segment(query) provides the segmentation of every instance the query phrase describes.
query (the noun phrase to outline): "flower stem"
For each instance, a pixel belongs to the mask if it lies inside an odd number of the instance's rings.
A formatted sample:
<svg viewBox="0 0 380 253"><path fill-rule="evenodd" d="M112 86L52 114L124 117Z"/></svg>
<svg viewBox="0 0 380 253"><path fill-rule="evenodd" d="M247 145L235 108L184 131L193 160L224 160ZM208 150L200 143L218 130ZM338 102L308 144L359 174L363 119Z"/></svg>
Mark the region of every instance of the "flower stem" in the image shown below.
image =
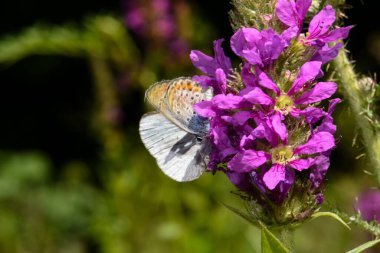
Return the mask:
<svg viewBox="0 0 380 253"><path fill-rule="evenodd" d="M294 253L295 251L294 232L294 230L290 228L286 227L281 227L275 230L274 231L274 232L282 243L289 251L289 253Z"/></svg>
<svg viewBox="0 0 380 253"><path fill-rule="evenodd" d="M376 222L368 222L362 219L359 214L355 215L350 215L346 213L340 211L334 208L330 207L329 208L332 212L336 214L346 222L349 223L354 224L370 233L376 237L374 238L380 238L380 228Z"/></svg>
<svg viewBox="0 0 380 253"><path fill-rule="evenodd" d="M341 86L349 103L357 124L361 131L362 136L365 147L366 147L369 159L373 167L373 171L377 174L378 183L380 184L380 134L362 114L365 108L364 98L363 93L360 88L359 83L357 76L354 71L353 65L349 60L347 54L345 50L341 50L337 57L334 61L334 66L340 79Z"/></svg>

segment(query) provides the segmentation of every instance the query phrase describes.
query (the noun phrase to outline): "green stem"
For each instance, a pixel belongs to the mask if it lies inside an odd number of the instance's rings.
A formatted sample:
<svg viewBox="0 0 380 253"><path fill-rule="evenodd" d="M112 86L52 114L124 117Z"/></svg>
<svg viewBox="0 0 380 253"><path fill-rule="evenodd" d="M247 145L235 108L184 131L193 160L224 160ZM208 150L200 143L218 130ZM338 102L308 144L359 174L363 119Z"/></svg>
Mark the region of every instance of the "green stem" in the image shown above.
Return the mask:
<svg viewBox="0 0 380 253"><path fill-rule="evenodd" d="M379 238L380 236L380 228L376 222L371 223L364 220L359 216L361 215L350 215L346 213L340 211L335 208L328 206L331 212L335 213L347 223L355 224L356 225L362 229L372 234L377 238Z"/></svg>
<svg viewBox="0 0 380 253"><path fill-rule="evenodd" d="M337 57L333 62L341 83L341 86L349 103L357 124L361 131L362 136L365 147L366 147L369 159L373 167L373 171L377 174L378 181L380 185L380 134L374 128L368 120L364 117L362 113L365 108L365 104L363 100L363 95L359 85L358 79L354 71L353 65L349 60L347 54L345 50L341 50Z"/></svg>
<svg viewBox="0 0 380 253"><path fill-rule="evenodd" d="M294 232L294 230L290 228L286 227L280 227L282 228L277 228L277 229L273 231L276 235L277 237L282 243L289 251L289 253L294 253L295 251Z"/></svg>

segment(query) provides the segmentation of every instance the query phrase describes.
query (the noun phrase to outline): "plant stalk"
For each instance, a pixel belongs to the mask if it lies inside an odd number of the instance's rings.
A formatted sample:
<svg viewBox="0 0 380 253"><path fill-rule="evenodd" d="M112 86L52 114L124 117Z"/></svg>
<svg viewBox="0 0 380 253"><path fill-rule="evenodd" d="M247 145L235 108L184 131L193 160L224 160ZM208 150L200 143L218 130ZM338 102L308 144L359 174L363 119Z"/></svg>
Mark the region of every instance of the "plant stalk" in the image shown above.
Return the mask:
<svg viewBox="0 0 380 253"><path fill-rule="evenodd" d="M289 253L295 253L295 247L294 234L294 230L290 228L284 226L276 229L273 232L282 243L289 251Z"/></svg>
<svg viewBox="0 0 380 253"><path fill-rule="evenodd" d="M345 95L345 98L348 100L356 122L361 132L364 144L366 148L370 163L372 164L373 170L377 177L378 182L380 185L380 134L371 124L365 117L362 113L365 108L365 104L363 98L363 94L360 88L358 78L355 72L352 64L349 60L347 54L345 50L341 50L336 58L333 63L339 77L341 86Z"/></svg>

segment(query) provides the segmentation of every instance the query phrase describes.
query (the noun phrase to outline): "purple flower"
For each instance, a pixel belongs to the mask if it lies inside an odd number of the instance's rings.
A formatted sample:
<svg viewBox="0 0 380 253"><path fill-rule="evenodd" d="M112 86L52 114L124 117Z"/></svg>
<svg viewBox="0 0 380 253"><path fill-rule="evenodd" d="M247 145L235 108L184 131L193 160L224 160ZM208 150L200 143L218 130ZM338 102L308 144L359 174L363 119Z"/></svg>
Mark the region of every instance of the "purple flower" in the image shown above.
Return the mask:
<svg viewBox="0 0 380 253"><path fill-rule="evenodd" d="M341 43L337 43L337 44L331 47L331 48L326 44L321 48L312 56L311 61L319 61L323 63L321 64L324 64L331 61L332 60L338 55L339 51L343 46L343 44Z"/></svg>
<svg viewBox="0 0 380 253"><path fill-rule="evenodd" d="M290 27L297 27L298 29L298 33L300 33L302 29L304 19L311 4L312 0L297 0L296 2L293 0L278 0L276 7L276 13L278 18L285 24Z"/></svg>
<svg viewBox="0 0 380 253"><path fill-rule="evenodd" d="M311 157L303 158L303 156L320 154L323 152L330 150L335 146L335 141L333 135L327 132L318 132L310 137L310 138L305 144L294 147L287 145L281 145L275 146L269 151L243 150L235 155L228 164L228 166L231 170L239 173L250 172L257 169L262 165L270 161L272 165L268 171L264 174L263 179L266 186L271 190L275 188L281 181L290 180L285 176L287 175L286 171L293 169L300 171L310 168L315 163L315 158Z"/></svg>
<svg viewBox="0 0 380 253"><path fill-rule="evenodd" d="M316 157L314 161L314 163L310 168L311 172L309 178L312 185L311 186L313 191L319 190L321 187L325 176L330 165L330 161L329 157L324 155L319 155L321 156Z"/></svg>
<svg viewBox="0 0 380 253"><path fill-rule="evenodd" d="M280 35L270 28L260 31L254 28L243 27L237 30L230 40L232 51L244 60L240 67L240 73L232 69L231 61L225 54L222 48L222 40L214 41L214 56L209 56L199 51L193 50L190 55L193 64L205 74L201 76L194 76L193 79L197 81L204 87L214 87L214 97L210 100L197 103L193 107L197 115L210 119L210 130L207 137L213 147L209 157L209 169L214 172L222 171L237 188L259 202L269 202L281 205L287 197L300 198L299 191L306 194L310 207L299 216L291 217L306 217L319 205L323 202L322 185L330 163L329 156L335 145L334 133L336 129L331 116L340 99L331 99L326 111L318 103L330 98L338 88L334 82L318 82L317 79L323 76L322 65L336 57L342 43L329 47L328 43L347 36L350 27L330 29L335 19L335 12L328 5L315 16L310 24L309 31L306 35L301 34L305 17L312 0L278 0L276 8L277 16L286 26ZM296 54L290 49L286 55L287 59L278 59L287 47L294 47ZM294 56L305 55L298 63ZM299 39L295 45L290 41L294 38ZM270 13L267 20L272 20ZM308 189L299 189L306 186ZM297 74L294 69L299 69Z"/></svg>
<svg viewBox="0 0 380 253"><path fill-rule="evenodd" d="M298 75L291 87L287 92L282 92L276 83L264 72L257 68L258 84L262 87L272 91L276 96L271 102L267 104L273 107L275 111L277 111L284 115L290 114L295 117L303 116L306 117L308 122L310 123L316 119L321 117L325 114L323 111L314 107L310 106L310 104L318 102L331 97L335 92L337 88L336 84L332 82L320 82L313 85L313 81L318 75L320 71L322 63L317 61L311 61L306 63L301 67ZM267 94L261 95L257 92L254 95L255 100L260 100L260 98L266 98ZM257 102L251 100L252 104Z"/></svg>
<svg viewBox="0 0 380 253"><path fill-rule="evenodd" d="M356 204L356 208L357 210L365 220L369 222L374 220L380 223L380 191L376 190L369 190L369 191L362 193L359 197Z"/></svg>
<svg viewBox="0 0 380 253"><path fill-rule="evenodd" d="M190 58L194 66L207 75L201 76L194 76L193 79L198 82L205 87L213 87L214 91L214 94L226 93L227 87L227 82L228 76L232 71L232 65L230 59L226 56L222 47L223 39L218 40L214 41L214 58L207 55L197 50L192 50L190 54Z"/></svg>
<svg viewBox="0 0 380 253"><path fill-rule="evenodd" d="M308 31L304 40L304 42L308 44L312 44L315 42L321 42L325 43L337 41L337 40L346 38L352 26L344 27L331 30L330 29L335 21L335 11L330 4L328 5L318 13L311 21L309 25Z"/></svg>
<svg viewBox="0 0 380 253"><path fill-rule="evenodd" d="M283 36L289 41L293 38L299 36L299 40L305 45L315 47L316 52L312 59L313 60L321 61L323 64L329 62L337 56L339 50L342 46L341 42L330 48L327 43L336 41L347 38L349 31L354 26L349 26L335 29L331 29L336 17L335 16L335 11L329 4L317 14L311 21L306 35L301 34L304 19L311 4L311 0L297 0L296 2L293 0L278 0L276 7L276 12L277 16L283 23L290 27L283 32Z"/></svg>
<svg viewBox="0 0 380 253"><path fill-rule="evenodd" d="M320 72L321 62L307 62L301 68L297 77L287 92L282 92L266 73L257 68L256 78L247 73L245 78L252 82L256 82L270 93L266 93L259 87L252 85L242 90L237 94L218 94L209 101L203 101L193 106L200 116L211 118L211 125L210 136L214 144L214 158L226 164L232 173L244 174L237 177L233 174L234 184L241 188L241 178L249 178L243 173L251 173L259 168L263 169L269 162L270 166L262 176L262 180L268 189L273 190L281 182L286 182L288 186L292 184L294 179L294 170L301 171L314 166L312 178L323 178L328 165L320 165L320 160L313 157L320 156L329 151L335 146L333 134L335 130L331 114L339 100L332 100L328 112L309 105L330 97L336 90L336 84L331 82L321 82L311 85ZM312 128L322 117L322 122L312 134L307 143L295 146L288 142L288 131L283 118L289 114L297 118L303 116ZM256 144L257 140L270 146L269 150L260 150ZM247 72L247 63L242 70ZM248 122L253 119L255 126ZM316 179L314 184L319 184Z"/></svg>
<svg viewBox="0 0 380 253"><path fill-rule="evenodd" d="M270 65L275 60L276 60L287 45L286 40L279 35L273 30L269 28L260 32L254 28L240 28L231 38L231 47L235 54L243 58L248 62L253 65L257 65L263 68Z"/></svg>
<svg viewBox="0 0 380 253"><path fill-rule="evenodd" d="M337 41L337 40L346 38L352 26L334 29L330 30L336 18L335 15L335 11L330 4L323 9L311 20L308 30L305 37L302 41L307 45L311 45L323 43L323 45L329 42ZM297 27L299 35L301 33L302 29L303 22L307 12L311 4L311 0L299 0L295 2L294 0L278 0L276 7L276 13L278 18L286 25L290 27Z"/></svg>

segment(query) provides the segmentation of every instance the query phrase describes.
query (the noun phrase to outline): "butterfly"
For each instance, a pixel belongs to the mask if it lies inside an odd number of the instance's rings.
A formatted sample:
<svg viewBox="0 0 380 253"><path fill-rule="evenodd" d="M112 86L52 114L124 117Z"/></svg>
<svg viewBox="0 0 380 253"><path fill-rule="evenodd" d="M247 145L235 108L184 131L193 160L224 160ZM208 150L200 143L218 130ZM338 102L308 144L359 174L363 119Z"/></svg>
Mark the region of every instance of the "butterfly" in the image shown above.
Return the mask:
<svg viewBox="0 0 380 253"><path fill-rule="evenodd" d="M173 80L158 82L149 87L145 95L146 100L154 107L156 111L144 114L140 121L139 130L142 141L145 146L150 153L155 158L160 169L168 176L177 181L181 182L194 180L201 176L207 167L207 162L211 147L207 137L209 129L209 120L197 115L192 106L199 102L212 99L213 93L211 88L205 90L196 82L189 78L178 78Z"/></svg>

